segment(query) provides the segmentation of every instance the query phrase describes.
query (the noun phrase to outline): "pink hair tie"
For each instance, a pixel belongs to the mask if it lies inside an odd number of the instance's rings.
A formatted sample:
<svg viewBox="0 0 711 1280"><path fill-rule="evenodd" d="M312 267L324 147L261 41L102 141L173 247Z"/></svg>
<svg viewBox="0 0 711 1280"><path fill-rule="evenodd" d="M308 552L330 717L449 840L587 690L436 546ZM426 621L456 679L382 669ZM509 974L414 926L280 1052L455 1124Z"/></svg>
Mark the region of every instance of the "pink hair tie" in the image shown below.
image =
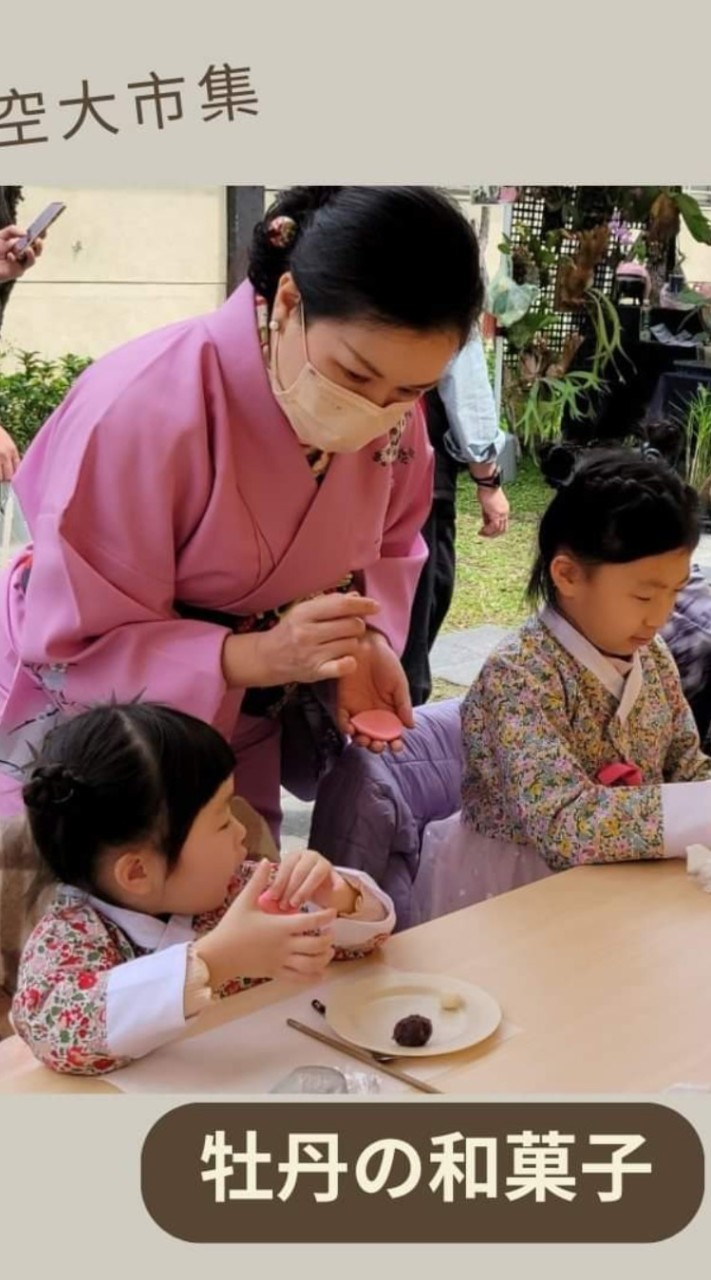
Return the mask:
<svg viewBox="0 0 711 1280"><path fill-rule="evenodd" d="M290 216L278 216L271 221L267 229L267 233L269 241L274 247L281 248L286 248L294 239L296 234L297 228L295 221Z"/></svg>

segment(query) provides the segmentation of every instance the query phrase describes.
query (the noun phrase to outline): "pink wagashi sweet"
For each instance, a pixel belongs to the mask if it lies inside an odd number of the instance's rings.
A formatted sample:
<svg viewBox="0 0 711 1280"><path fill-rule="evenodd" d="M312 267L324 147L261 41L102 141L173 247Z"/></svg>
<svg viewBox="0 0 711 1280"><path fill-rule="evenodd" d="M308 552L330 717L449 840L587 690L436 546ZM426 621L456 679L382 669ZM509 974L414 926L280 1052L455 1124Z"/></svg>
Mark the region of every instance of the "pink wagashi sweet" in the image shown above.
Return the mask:
<svg viewBox="0 0 711 1280"><path fill-rule="evenodd" d="M385 710L374 709L358 713L351 717L353 726L357 733L376 741L391 742L400 739L405 731L405 727L395 714Z"/></svg>
<svg viewBox="0 0 711 1280"><path fill-rule="evenodd" d="M270 890L266 889L257 899L259 907L266 913L283 915L294 914L298 912L299 908L288 906L283 909L280 905L279 900L273 897Z"/></svg>

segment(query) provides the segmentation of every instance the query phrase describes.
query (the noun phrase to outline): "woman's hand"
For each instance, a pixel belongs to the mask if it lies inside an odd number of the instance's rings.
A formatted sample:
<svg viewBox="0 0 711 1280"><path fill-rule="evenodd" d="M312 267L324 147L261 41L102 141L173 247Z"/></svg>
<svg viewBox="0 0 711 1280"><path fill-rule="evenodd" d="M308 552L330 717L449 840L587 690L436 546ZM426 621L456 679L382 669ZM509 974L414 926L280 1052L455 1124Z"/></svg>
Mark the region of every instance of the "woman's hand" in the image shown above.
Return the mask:
<svg viewBox="0 0 711 1280"><path fill-rule="evenodd" d="M264 688L293 683L307 684L339 678L355 670L358 646L366 631L365 619L375 614L379 607L375 601L354 593L348 595L333 593L299 603L290 608L277 625L268 632L228 637L223 650L223 670L226 681L231 687L251 687Z"/></svg>
<svg viewBox="0 0 711 1280"><path fill-rule="evenodd" d="M269 884L274 867L265 860L258 865L247 884L215 927L196 942L194 951L207 965L213 990L217 990L227 982L238 977L271 978L283 977L298 981L312 981L320 975L333 958L334 949L329 930L337 914L333 908L316 912L278 915L264 913L257 900Z"/></svg>
<svg viewBox="0 0 711 1280"><path fill-rule="evenodd" d="M20 456L12 437L0 425L0 481L10 482L20 464Z"/></svg>
<svg viewBox="0 0 711 1280"><path fill-rule="evenodd" d="M43 251L43 242L40 238L31 248L26 249L20 260L14 252L14 248L25 233L18 226L13 225L0 229L0 283L16 280L32 267Z"/></svg>
<svg viewBox="0 0 711 1280"><path fill-rule="evenodd" d="M341 677L338 688L338 720L341 731L353 737L355 743L376 753L383 752L386 743L356 733L352 721L353 715L368 710L386 710L394 713L407 728L415 727L407 679L399 660L384 637L371 629L358 644L356 669ZM403 749L402 738L389 744L396 753Z"/></svg>

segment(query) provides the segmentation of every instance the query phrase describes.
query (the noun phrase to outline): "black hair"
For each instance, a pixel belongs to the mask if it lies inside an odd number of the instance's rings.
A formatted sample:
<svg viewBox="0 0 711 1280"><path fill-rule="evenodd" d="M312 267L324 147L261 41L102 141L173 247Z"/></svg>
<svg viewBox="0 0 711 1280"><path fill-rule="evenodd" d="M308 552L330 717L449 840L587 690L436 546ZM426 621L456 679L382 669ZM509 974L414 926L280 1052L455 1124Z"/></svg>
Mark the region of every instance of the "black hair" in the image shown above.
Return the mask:
<svg viewBox="0 0 711 1280"><path fill-rule="evenodd" d="M248 276L256 291L265 297L271 309L281 275L291 271L303 302L306 323L319 319L350 320L360 318L422 332L456 330L465 343L483 306L484 289L476 234L460 209L444 194L430 187L347 186L343 187L292 187L281 192L254 231ZM293 236L286 245L273 244L269 227L278 216L293 220Z"/></svg>
<svg viewBox="0 0 711 1280"><path fill-rule="evenodd" d="M577 452L561 445L549 450L542 465L545 477L557 491L539 523L538 552L528 584L528 599L535 606L541 602L556 605L555 588L549 571L555 555L565 550L586 565L623 564L683 548L693 551L700 537L699 495L662 459L621 448Z"/></svg>
<svg viewBox="0 0 711 1280"><path fill-rule="evenodd" d="M653 417L646 420L641 424L642 448L648 454L654 453L665 460L669 465L678 470L682 464L686 441L684 428L681 423L671 418L659 418Z"/></svg>
<svg viewBox="0 0 711 1280"><path fill-rule="evenodd" d="M233 772L235 761L230 746L212 727L191 716L153 703L103 704L62 722L46 736L22 791L32 837L43 866L31 897L49 877L85 889L92 889L97 858L104 851L150 842L165 858L169 867L175 866L195 818Z"/></svg>

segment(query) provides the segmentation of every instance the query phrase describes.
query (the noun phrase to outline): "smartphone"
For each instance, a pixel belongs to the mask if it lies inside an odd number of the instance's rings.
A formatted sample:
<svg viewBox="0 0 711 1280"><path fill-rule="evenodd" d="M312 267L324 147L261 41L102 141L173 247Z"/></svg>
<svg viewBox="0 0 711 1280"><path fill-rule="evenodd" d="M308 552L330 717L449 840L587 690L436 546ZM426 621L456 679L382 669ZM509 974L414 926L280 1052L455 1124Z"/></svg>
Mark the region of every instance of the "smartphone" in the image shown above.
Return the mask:
<svg viewBox="0 0 711 1280"><path fill-rule="evenodd" d="M25 236L18 240L14 246L12 252L19 260L26 252L55 221L65 211L66 205L60 202L54 202L47 206L29 227Z"/></svg>

